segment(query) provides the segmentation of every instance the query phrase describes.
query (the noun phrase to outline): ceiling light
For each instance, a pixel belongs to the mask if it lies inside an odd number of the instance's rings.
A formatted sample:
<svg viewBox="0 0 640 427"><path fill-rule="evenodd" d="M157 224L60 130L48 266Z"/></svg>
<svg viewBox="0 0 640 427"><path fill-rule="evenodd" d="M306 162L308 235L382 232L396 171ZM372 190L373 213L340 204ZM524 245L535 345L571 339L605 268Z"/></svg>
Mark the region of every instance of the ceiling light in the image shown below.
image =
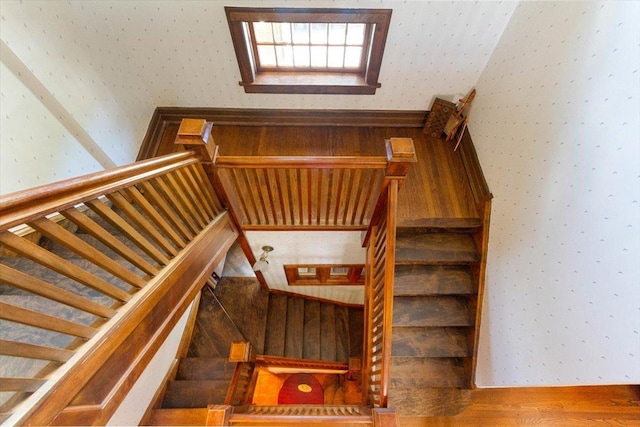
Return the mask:
<svg viewBox="0 0 640 427"><path fill-rule="evenodd" d="M273 251L274 248L270 246L263 246L262 249L262 253L258 261L257 260L253 266L253 270L255 271L266 272L268 268L269 263L268 262L268 256L269 252Z"/></svg>

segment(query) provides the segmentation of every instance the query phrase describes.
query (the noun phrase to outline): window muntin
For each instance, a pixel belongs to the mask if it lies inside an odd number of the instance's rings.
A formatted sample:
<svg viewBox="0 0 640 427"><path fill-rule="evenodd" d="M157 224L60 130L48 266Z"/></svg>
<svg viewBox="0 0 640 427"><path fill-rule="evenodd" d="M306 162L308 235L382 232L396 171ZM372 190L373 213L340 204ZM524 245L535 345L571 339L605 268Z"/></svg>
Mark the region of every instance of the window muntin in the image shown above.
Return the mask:
<svg viewBox="0 0 640 427"><path fill-rule="evenodd" d="M276 70L283 71L297 70L331 72L364 72L366 48L373 25L361 23L314 23L292 22L251 22L248 27L253 43L252 48L254 55L255 66L258 71Z"/></svg>

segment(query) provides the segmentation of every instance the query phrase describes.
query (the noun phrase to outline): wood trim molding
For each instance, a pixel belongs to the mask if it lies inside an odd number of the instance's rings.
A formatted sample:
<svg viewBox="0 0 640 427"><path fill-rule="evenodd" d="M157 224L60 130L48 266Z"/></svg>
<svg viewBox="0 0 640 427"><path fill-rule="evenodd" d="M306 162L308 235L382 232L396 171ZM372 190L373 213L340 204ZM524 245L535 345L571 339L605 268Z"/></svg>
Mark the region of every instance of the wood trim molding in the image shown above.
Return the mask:
<svg viewBox="0 0 640 427"><path fill-rule="evenodd" d="M265 126L342 126L365 127L413 127L422 128L428 112L421 110L312 110L264 109L181 107L157 107L152 116L145 136L139 151L137 161L154 157L167 124L179 124L183 118L193 118L204 119L216 125Z"/></svg>
<svg viewBox="0 0 640 427"><path fill-rule="evenodd" d="M338 301L312 296L291 292L281 290L277 289L269 289L269 294L281 295L285 295L285 296L301 298L312 301L317 301L323 303L336 304L334 305L343 306L349 308L356 308L360 309L363 308L363 304L354 304Z"/></svg>

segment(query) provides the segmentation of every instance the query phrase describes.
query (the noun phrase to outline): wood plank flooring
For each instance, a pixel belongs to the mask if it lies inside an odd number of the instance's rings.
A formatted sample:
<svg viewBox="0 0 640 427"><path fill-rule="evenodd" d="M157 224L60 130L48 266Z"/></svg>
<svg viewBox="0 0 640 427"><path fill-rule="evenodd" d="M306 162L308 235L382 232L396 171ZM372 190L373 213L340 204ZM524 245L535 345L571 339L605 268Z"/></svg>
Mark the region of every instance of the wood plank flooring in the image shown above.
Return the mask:
<svg viewBox="0 0 640 427"><path fill-rule="evenodd" d="M459 225L465 222L475 226L478 218L457 152L453 152L453 145L440 139L426 137L420 128L354 127L327 127L245 126L215 126L211 132L219 148L220 155L252 155L335 156L348 155L385 156L384 140L393 137L413 138L418 162L412 165L399 195L398 206L398 226L430 226L451 223ZM179 150L173 144L179 124L166 126L158 150L159 156Z"/></svg>
<svg viewBox="0 0 640 427"><path fill-rule="evenodd" d="M470 392L468 406L460 413L454 416L426 417L399 417L400 427L490 426L640 426L640 386L628 386L604 386L584 387L477 389ZM416 404L429 404L425 400ZM452 402L452 406L462 406Z"/></svg>

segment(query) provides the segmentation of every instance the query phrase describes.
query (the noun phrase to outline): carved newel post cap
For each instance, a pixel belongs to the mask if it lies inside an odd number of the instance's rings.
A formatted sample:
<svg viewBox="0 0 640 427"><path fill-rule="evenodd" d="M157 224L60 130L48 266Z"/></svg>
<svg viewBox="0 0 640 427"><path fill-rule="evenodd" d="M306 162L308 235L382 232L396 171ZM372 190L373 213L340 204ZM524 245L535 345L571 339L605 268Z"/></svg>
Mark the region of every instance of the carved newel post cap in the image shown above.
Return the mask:
<svg viewBox="0 0 640 427"><path fill-rule="evenodd" d="M201 156L203 162L212 162L215 156L216 150L216 146L211 134L213 126L213 122L208 122L204 119L196 119L186 118L182 120L174 143L180 145L184 145L186 149L195 149Z"/></svg>

